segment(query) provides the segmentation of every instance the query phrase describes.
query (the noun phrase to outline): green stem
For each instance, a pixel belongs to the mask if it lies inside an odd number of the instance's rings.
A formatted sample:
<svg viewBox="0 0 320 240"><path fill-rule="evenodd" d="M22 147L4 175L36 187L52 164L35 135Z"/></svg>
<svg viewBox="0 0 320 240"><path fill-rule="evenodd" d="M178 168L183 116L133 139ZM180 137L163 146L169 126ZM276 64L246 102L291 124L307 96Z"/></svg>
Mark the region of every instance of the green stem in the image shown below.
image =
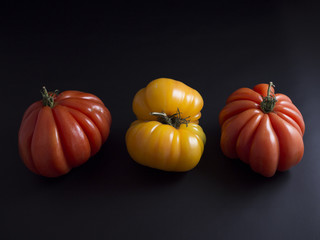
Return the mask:
<svg viewBox="0 0 320 240"><path fill-rule="evenodd" d="M162 112L151 112L150 114L157 117L159 122L164 123L162 124L167 124L176 128L177 129L179 128L181 124L186 124L187 127L189 125L187 124L191 121L190 120L186 120L190 117L182 118L181 119L181 114L179 110L180 109L177 109L177 113L173 114L174 115L168 116L166 113Z"/></svg>
<svg viewBox="0 0 320 240"><path fill-rule="evenodd" d="M263 97L263 101L260 104L261 109L264 113L268 113L273 111L274 108L277 101L276 97L273 92L271 96L271 87L275 87L275 86L272 81L271 83L270 81L267 92L267 96L265 97Z"/></svg>
<svg viewBox="0 0 320 240"><path fill-rule="evenodd" d="M58 90L56 90L53 92L48 92L46 88L45 87L44 85L41 91L40 91L42 95L42 102L43 106L50 106L48 107L53 108L55 104L54 100L58 93Z"/></svg>

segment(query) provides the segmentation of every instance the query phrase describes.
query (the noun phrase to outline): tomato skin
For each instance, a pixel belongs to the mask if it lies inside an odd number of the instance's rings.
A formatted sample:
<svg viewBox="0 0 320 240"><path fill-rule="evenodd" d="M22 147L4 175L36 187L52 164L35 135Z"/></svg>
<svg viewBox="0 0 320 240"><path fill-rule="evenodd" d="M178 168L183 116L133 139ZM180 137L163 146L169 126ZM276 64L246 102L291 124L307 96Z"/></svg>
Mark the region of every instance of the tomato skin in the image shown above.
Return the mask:
<svg viewBox="0 0 320 240"><path fill-rule="evenodd" d="M197 91L178 81L166 78L159 78L149 83L146 88L141 89L135 96L133 102L133 110L138 120L134 121L129 128L126 134L126 144L128 152L132 159L138 163L149 167L166 171L184 172L193 169L199 162L203 153L206 140L206 136L201 127L197 124L201 115L201 110L203 106L203 100L201 96ZM171 116L178 113L181 118L188 118L189 124L182 124L178 127L163 123L155 116L150 113L156 112L163 113L167 116Z"/></svg>
<svg viewBox="0 0 320 240"><path fill-rule="evenodd" d="M48 106L43 106L42 101L38 101L34 103L25 111L20 127L18 137L19 154L27 168L36 174L48 177L57 177L68 173L71 169L84 163L92 156L98 152L102 144L107 140L109 133L112 120L110 113L99 98L91 94L77 91L65 91L55 97L55 104L52 108Z"/></svg>
<svg viewBox="0 0 320 240"><path fill-rule="evenodd" d="M177 112L177 108L180 110L182 119L188 117L191 122L198 122L198 120L201 116L201 112L200 112L203 107L203 100L199 92L192 88L179 81L167 78L159 78L152 81L144 88L137 92L134 98L133 102L132 107L137 119L142 120L158 120L155 116L150 115L150 112L163 112L169 115L175 114Z"/></svg>
<svg viewBox="0 0 320 240"><path fill-rule="evenodd" d="M238 158L251 166L252 170L264 176L269 177L273 176L276 171L286 171L301 161L304 151L303 134L304 136L305 126L302 114L287 96L280 93L275 95L277 100L272 112L266 113L261 109L260 104L267 95L268 84L258 84L253 89L245 88L241 88L237 90L229 96L226 102L226 106L222 109L219 115L219 121L221 128L221 134L220 145L223 153L230 158Z"/></svg>
<svg viewBox="0 0 320 240"><path fill-rule="evenodd" d="M181 172L190 170L196 166L200 160L203 152L206 139L205 135L202 129L199 125L193 123L189 123L187 128L186 125L181 125L179 129L177 129L169 125L163 124L157 121L144 121L138 120L133 122L127 132L126 139L127 148L130 155L136 162L149 167L167 171L174 171Z"/></svg>

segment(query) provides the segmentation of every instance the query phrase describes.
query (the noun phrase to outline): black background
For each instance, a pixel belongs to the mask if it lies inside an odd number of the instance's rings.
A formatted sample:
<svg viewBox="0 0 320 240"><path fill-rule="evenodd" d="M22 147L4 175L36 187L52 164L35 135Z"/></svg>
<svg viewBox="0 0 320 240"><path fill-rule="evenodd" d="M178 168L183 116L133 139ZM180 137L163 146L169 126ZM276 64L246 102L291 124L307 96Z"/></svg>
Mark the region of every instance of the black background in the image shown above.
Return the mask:
<svg viewBox="0 0 320 240"><path fill-rule="evenodd" d="M0 200L1 214L0 234L2 239L254 239L320 239L320 207L319 116L320 37L319 30L319 8L311 4L286 3L278 1L236 2L226 1L208 4L189 4L158 1L151 4L128 3L121 1L102 4L31 3L17 4L8 2L1 7L0 26L1 132L1 196ZM40 89L44 85L51 90L78 90L93 93L102 99L112 114L113 122L109 138L99 153L82 166L59 178L49 179L35 175L24 166L18 155L17 135L23 113L30 104L40 99ZM223 156L219 146L220 130L217 117L228 95L240 87L252 87L259 83L273 81L277 91L288 95L303 114L306 123L305 144L305 153L302 161L288 172L278 173L272 178L265 178L251 171L249 167L238 160L231 160ZM131 106L134 94L152 80L160 77L167 77L179 80L196 89L202 94L205 103L200 122L207 136L207 143L201 161L195 169L186 173L169 173L151 169L136 164L127 153L124 138L127 128L135 118Z"/></svg>

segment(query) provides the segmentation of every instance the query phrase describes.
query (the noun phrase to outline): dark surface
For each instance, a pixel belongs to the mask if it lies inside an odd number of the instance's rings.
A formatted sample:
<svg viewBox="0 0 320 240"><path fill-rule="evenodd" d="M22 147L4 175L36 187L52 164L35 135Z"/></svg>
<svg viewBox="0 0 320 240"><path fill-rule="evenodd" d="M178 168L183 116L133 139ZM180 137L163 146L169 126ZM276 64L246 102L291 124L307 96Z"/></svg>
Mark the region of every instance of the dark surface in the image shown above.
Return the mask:
<svg viewBox="0 0 320 240"><path fill-rule="evenodd" d="M5 6L1 8L0 27L0 66L2 115L1 120L1 214L0 239L221 239L320 239L320 210L319 111L320 43L318 9L315 5L283 4L278 1L260 1L260 5L248 2L201 5L174 4L169 2L146 5L120 3L100 5L30 4ZM40 98L40 88L44 85L51 90L58 88L62 91L72 89L93 93L102 99L111 112L113 119L111 134L99 153L82 166L57 179L48 179L32 174L22 163L18 154L17 135L23 113L29 105ZM273 81L277 91L288 95L303 114L306 123L305 144L305 155L300 163L287 172L277 174L271 178L265 178L251 171L249 167L238 160L231 160L223 156L219 146L220 129L218 123L218 115L230 93L241 87L252 87L258 83ZM195 169L186 173L167 173L143 167L132 161L127 153L124 138L128 126L135 118L130 107L134 94L152 80L159 77L170 77L181 81L198 90L203 96L205 103L200 122L207 135L207 142L202 159Z"/></svg>

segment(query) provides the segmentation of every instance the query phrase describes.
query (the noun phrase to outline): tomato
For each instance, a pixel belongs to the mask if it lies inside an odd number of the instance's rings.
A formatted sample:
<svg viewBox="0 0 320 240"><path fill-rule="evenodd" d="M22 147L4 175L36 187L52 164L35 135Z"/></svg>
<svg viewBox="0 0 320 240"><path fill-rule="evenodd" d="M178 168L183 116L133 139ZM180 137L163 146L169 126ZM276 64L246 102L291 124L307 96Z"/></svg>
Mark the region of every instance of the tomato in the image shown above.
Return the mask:
<svg viewBox="0 0 320 240"><path fill-rule="evenodd" d="M150 114L152 112L163 112L170 116L177 113L177 107L180 110L181 118L189 118L190 122L198 122L198 120L201 116L201 112L200 112L203 107L203 100L199 92L191 88L183 83L182 82L167 78L160 78L150 82L146 88L142 88L140 91L138 91L134 98L132 107L137 119L142 120L155 120L158 118Z"/></svg>
<svg viewBox="0 0 320 240"><path fill-rule="evenodd" d="M303 136L305 131L305 124L301 113L288 96L280 93L274 94L274 86L272 82L269 84L258 84L253 89L245 88L241 88L232 93L228 98L226 102L226 106L222 109L219 115L219 120L221 128L221 136L220 143L222 151L228 158L238 158L250 166L252 170L264 176L269 177L273 176L276 171L285 171L289 169L300 162L303 156L304 150Z"/></svg>
<svg viewBox="0 0 320 240"><path fill-rule="evenodd" d="M167 171L188 171L195 167L198 163L203 153L206 137L202 129L198 124L203 104L203 99L199 93L182 82L166 78L160 78L150 82L146 87L137 92L133 101L133 110L138 120L134 121L129 128L126 134L126 144L130 157L138 163L149 167Z"/></svg>
<svg viewBox="0 0 320 240"><path fill-rule="evenodd" d="M43 99L32 104L24 113L20 127L18 138L19 153L25 165L34 173L47 177L57 177L68 173L71 169L84 163L92 156L97 153L102 145L108 137L111 123L111 116L109 111L100 99L94 95L78 91L66 91L59 94L55 92L48 92L44 87L42 93Z"/></svg>

